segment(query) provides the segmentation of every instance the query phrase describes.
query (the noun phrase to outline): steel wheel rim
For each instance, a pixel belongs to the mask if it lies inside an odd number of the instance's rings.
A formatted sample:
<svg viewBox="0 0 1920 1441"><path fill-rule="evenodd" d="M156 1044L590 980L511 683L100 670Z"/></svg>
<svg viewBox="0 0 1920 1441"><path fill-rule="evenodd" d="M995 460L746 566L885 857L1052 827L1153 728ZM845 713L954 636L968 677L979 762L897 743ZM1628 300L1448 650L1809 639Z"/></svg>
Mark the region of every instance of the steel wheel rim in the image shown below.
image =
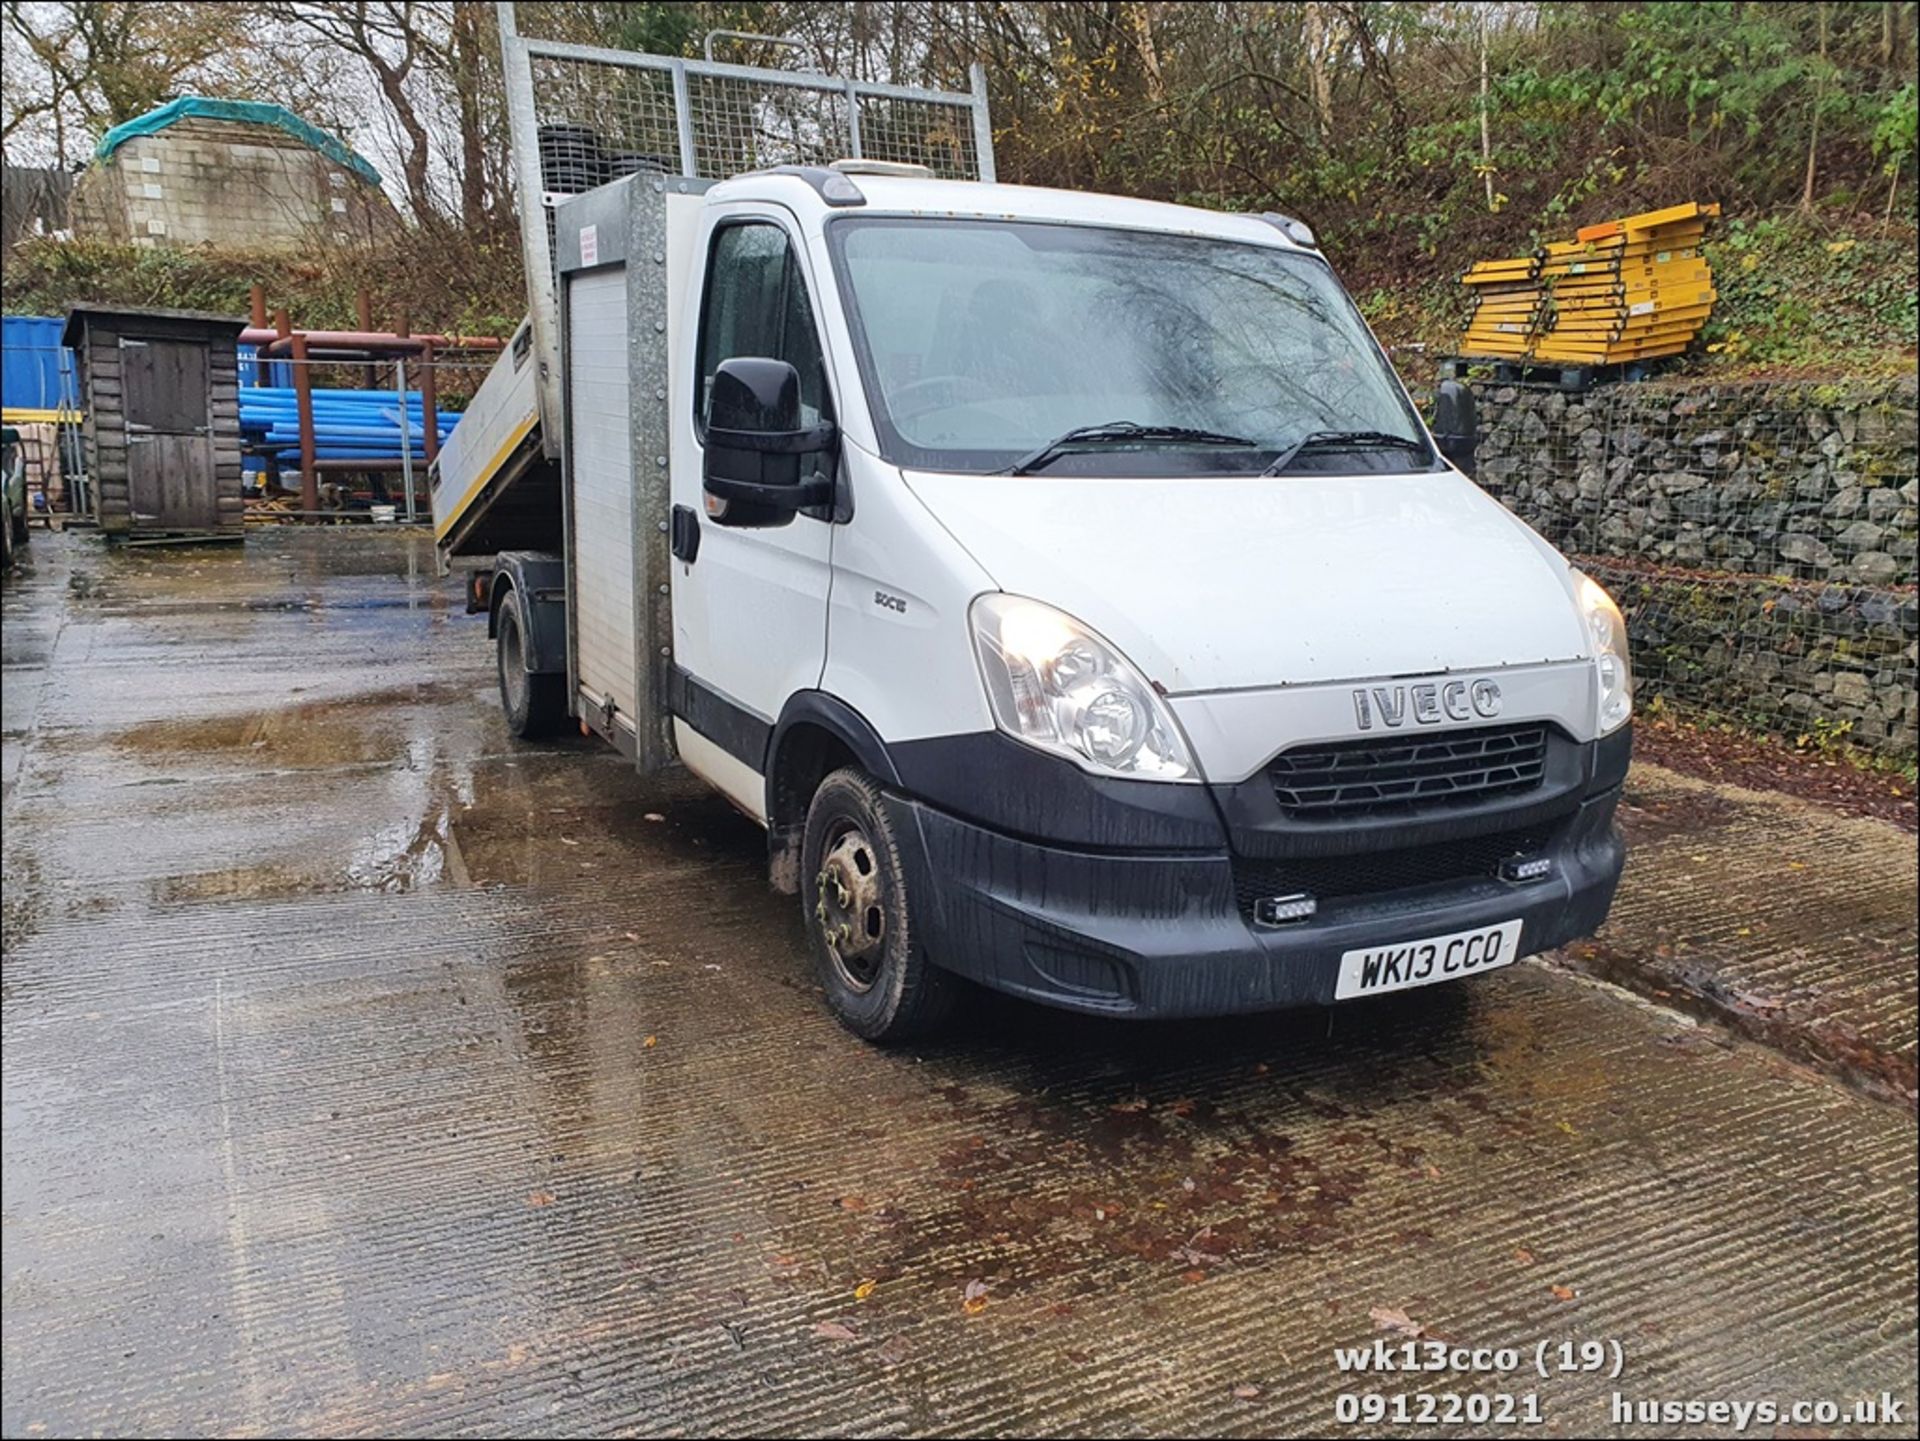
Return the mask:
<svg viewBox="0 0 1920 1441"><path fill-rule="evenodd" d="M522 649L517 625L509 619L502 625L500 651L500 681L510 711L517 711L520 707L527 682L522 656Z"/></svg>
<svg viewBox="0 0 1920 1441"><path fill-rule="evenodd" d="M853 992L866 993L878 983L884 963L886 939L885 889L877 851L863 829L854 820L842 819L828 833L819 869L814 879L816 897L813 913L819 934L836 974Z"/></svg>

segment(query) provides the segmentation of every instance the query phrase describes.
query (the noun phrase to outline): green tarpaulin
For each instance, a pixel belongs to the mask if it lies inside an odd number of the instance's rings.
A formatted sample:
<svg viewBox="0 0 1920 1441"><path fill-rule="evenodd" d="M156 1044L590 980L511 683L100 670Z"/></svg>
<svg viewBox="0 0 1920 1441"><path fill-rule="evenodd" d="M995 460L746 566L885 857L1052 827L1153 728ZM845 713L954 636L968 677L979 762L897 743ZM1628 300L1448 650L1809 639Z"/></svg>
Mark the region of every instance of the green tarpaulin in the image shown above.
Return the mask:
<svg viewBox="0 0 1920 1441"><path fill-rule="evenodd" d="M95 159L105 162L121 144L136 137L153 134L186 118L201 117L273 126L293 136L378 187L382 177L372 165L345 143L304 121L281 106L262 102L226 100L187 96L175 100L106 132L95 151Z"/></svg>

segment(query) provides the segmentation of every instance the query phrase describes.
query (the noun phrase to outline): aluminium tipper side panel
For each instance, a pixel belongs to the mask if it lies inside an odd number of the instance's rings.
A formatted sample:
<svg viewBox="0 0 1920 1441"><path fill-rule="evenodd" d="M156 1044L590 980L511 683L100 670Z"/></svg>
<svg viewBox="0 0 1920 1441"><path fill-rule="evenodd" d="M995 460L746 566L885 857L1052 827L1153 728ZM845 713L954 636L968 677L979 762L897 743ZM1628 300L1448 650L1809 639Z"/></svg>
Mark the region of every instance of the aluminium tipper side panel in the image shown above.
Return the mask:
<svg viewBox="0 0 1920 1441"><path fill-rule="evenodd" d="M435 539L444 549L463 521L489 505L524 472L537 445L538 411L531 318L524 320L494 364L429 468Z"/></svg>

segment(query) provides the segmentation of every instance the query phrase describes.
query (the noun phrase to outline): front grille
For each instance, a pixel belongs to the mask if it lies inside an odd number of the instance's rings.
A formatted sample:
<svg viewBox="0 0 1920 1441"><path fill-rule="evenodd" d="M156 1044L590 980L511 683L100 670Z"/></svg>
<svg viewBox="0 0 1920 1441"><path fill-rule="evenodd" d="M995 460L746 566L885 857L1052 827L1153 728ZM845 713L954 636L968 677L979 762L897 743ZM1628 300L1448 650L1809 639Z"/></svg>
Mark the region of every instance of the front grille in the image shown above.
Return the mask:
<svg viewBox="0 0 1920 1441"><path fill-rule="evenodd" d="M1322 900L1379 895L1425 886L1494 878L1501 861L1547 849L1553 841L1553 827L1534 827L1390 850L1329 857L1264 859L1235 857L1234 870L1236 894L1242 913L1250 916L1258 899L1307 892Z"/></svg>
<svg viewBox="0 0 1920 1441"><path fill-rule="evenodd" d="M1269 773L1280 808L1288 818L1311 821L1443 811L1532 789L1542 783L1547 755L1547 727L1536 723L1422 735L1311 745L1285 751L1271 763Z"/></svg>

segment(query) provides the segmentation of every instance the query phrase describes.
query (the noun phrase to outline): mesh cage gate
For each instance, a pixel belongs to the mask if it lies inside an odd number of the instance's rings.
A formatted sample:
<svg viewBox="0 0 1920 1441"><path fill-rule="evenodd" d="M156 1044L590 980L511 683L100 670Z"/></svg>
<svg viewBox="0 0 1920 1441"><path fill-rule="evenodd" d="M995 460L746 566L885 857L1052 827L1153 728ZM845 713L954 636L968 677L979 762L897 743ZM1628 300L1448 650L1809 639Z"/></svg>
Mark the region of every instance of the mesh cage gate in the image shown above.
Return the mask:
<svg viewBox="0 0 1920 1441"><path fill-rule="evenodd" d="M921 164L942 178L994 180L994 168L984 71L972 66L972 92L941 91L642 53L520 34L512 0L500 0L498 12L512 154L536 352L543 441L550 456L559 454L561 408L553 208L571 196L638 172L711 181L782 164L825 164L845 156ZM528 19L550 20L547 6L527 5Z"/></svg>

